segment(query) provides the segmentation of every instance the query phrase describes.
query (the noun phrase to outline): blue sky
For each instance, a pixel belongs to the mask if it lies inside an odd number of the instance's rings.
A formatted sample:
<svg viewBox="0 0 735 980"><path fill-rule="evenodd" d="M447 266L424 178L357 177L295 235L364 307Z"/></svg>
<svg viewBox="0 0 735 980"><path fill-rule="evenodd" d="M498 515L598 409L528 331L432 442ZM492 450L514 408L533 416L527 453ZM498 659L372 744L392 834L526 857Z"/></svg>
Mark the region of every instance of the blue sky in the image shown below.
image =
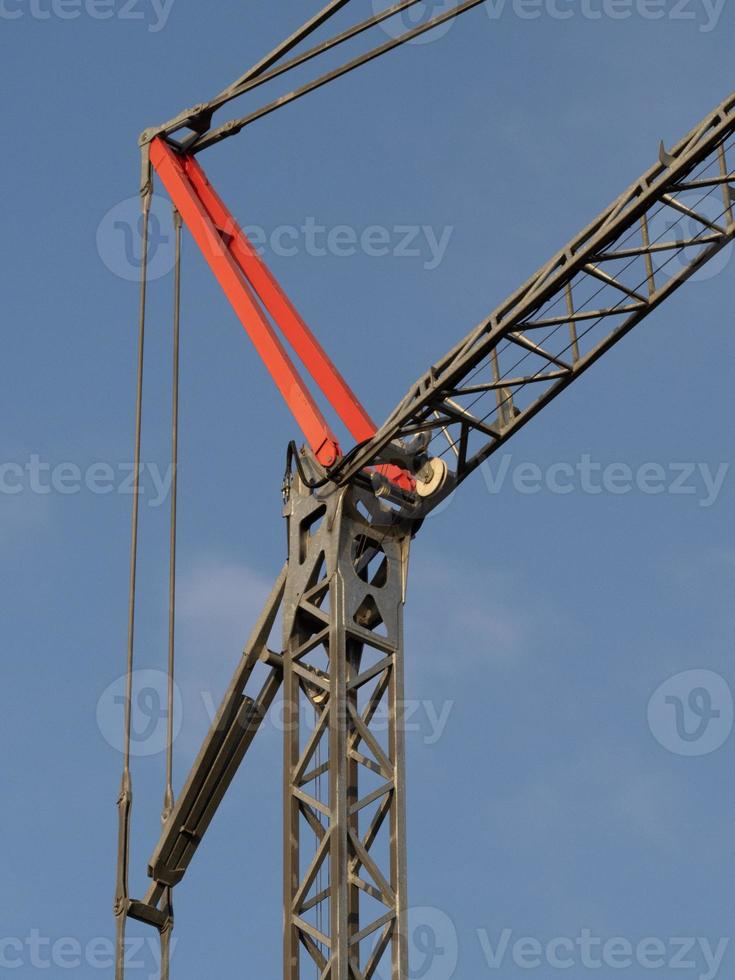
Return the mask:
<svg viewBox="0 0 735 980"><path fill-rule="evenodd" d="M414 546L407 621L407 684L419 725L408 736L410 903L434 939L432 956L417 940L413 975L431 980L569 976L732 975L732 717L735 561L731 383L734 262L728 253L712 275L682 291L507 447L509 458L476 475L424 528ZM113 688L124 665L130 497L124 482L132 451L136 284L130 280L125 227L134 228L138 132L219 91L316 8L314 3L221 0L216 6L186 2L0 1L0 61L4 78L2 453L0 509L5 680L0 695L5 793L0 851L0 969L12 977L109 975L119 756ZM561 0L522 4L487 1L437 38L405 48L264 121L205 155L204 164L240 221L261 233L272 269L377 420L384 418L410 383L655 160L659 138L671 145L730 92L735 7L701 0ZM285 552L279 493L285 447L296 429L190 240L185 246L181 424L178 779L183 776ZM259 738L178 895L175 977L276 977L281 973L280 737L271 726ZM170 242L159 243L151 295L147 358L137 666L160 671L165 663L168 503L154 480L167 470L170 385ZM158 832L163 756L137 758L132 890L143 892L145 863ZM678 738L674 704L684 707L685 732L698 729L688 695L704 689L718 715L700 741ZM576 468L571 493L553 493L546 478L556 462ZM642 466L662 467L664 493L643 492ZM629 492L610 492L610 464L630 468ZM156 976L153 952L143 947L130 976ZM375 225L389 254L373 255L360 236ZM521 463L537 467L537 493L518 475ZM673 492L683 463L689 492ZM368 16L372 4L354 2L355 16Z"/></svg>

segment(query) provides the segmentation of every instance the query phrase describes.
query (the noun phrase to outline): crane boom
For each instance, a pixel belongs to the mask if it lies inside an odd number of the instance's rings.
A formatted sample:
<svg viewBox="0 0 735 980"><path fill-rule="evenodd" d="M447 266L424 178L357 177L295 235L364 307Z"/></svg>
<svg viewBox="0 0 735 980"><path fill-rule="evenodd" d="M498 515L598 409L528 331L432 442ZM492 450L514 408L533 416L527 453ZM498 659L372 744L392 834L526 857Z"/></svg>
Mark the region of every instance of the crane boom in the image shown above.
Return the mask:
<svg viewBox="0 0 735 980"><path fill-rule="evenodd" d="M735 184L733 145L727 145L735 133L735 93L692 130L670 153L661 145L658 161L608 208L420 378L374 436L338 463L336 478L344 486L367 466L390 462L402 455L400 444L420 434L434 447L440 439L444 443L435 455L449 460L446 483L424 506L435 506L569 385L670 296L697 271L733 240Z"/></svg>

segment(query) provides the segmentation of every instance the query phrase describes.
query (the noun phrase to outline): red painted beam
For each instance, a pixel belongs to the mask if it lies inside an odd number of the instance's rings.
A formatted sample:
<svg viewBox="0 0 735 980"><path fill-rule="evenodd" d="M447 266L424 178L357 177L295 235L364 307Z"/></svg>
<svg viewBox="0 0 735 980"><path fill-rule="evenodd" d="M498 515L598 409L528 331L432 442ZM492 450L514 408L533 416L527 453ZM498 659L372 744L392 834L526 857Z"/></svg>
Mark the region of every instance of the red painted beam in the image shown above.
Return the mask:
<svg viewBox="0 0 735 980"><path fill-rule="evenodd" d="M281 342L266 317L233 252L236 226L233 220L227 228L212 215L192 184L182 157L176 154L162 139L158 138L151 143L151 163L243 325L317 458L325 466L332 466L341 454L338 442ZM245 245L240 243L239 250L244 251Z"/></svg>
<svg viewBox="0 0 735 980"><path fill-rule="evenodd" d="M220 228L230 237L229 247L244 274L272 319L278 326L309 373L355 440L359 442L370 438L375 434L376 426L356 396L301 317L275 278L215 191L195 157L188 156L183 159L184 167L199 197Z"/></svg>
<svg viewBox="0 0 735 980"><path fill-rule="evenodd" d="M270 373L319 462L326 467L332 466L341 456L339 444L285 348L266 316L266 312L281 331L343 423L358 443L371 438L376 430L375 424L286 295L214 189L194 157L178 153L160 136L150 144L151 163ZM384 466L377 469L403 489L414 490L415 482L409 474L393 466Z"/></svg>

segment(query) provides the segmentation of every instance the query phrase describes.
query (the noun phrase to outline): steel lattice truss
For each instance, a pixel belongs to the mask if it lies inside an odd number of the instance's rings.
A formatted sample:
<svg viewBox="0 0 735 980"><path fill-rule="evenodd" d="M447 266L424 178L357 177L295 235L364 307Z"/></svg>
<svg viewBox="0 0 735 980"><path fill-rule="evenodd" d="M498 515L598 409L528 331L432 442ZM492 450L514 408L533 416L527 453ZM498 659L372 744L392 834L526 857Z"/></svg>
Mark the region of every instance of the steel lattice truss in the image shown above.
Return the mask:
<svg viewBox="0 0 735 980"><path fill-rule="evenodd" d="M285 735L284 784L285 814L285 977L300 977L304 950L320 978L370 980L382 964L384 976L408 977L405 922L406 901L405 840L402 618L410 529L375 526L369 518L369 508L380 518L373 496L356 490L314 496L300 487L290 500L290 555L299 560L292 564L284 599L286 644L284 669Z"/></svg>
<svg viewBox="0 0 735 980"><path fill-rule="evenodd" d="M375 437L352 453L339 470L339 482L348 482L373 462L395 459L395 443L425 432L431 436L431 453L444 457L452 473L444 490L430 501L433 506L713 257L733 240L735 185L733 137L735 130L735 95L731 97L669 153L661 146L659 161L602 214L429 371L412 388Z"/></svg>

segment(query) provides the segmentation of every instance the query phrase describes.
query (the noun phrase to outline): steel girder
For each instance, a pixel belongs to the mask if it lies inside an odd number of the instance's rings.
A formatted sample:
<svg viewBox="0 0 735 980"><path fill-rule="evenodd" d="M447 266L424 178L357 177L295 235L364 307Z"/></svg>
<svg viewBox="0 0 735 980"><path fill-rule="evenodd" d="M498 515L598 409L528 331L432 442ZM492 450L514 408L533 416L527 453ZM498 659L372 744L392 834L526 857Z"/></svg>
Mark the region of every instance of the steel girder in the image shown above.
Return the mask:
<svg viewBox="0 0 735 980"><path fill-rule="evenodd" d="M401 442L421 433L428 434L431 454L444 457L450 472L444 489L423 504L424 511L430 510L598 359L728 244L735 235L733 204L735 196L735 98L733 94L670 152L661 146L657 163L417 382L372 439L356 448L336 469L335 478L346 485L370 465L395 460Z"/></svg>
<svg viewBox="0 0 735 980"><path fill-rule="evenodd" d="M285 924L284 979L300 980L304 960L316 965L317 976L334 980L369 980L382 965L381 975L403 980L408 976L406 928L405 760L403 722L403 609L410 534L402 525L381 524L383 517L373 494L352 489L321 497L298 491L292 496L289 517L290 568L284 600L284 674Z"/></svg>
<svg viewBox="0 0 735 980"><path fill-rule="evenodd" d="M281 607L289 565L280 572L267 602L244 650L242 658L171 814L166 822L160 839L149 862L148 872L153 881L142 903L135 903L131 916L150 922L150 911L165 900L166 887L175 887L182 879L213 817L279 690L282 680L282 656L268 649L267 644ZM264 680L254 676L257 665L263 668ZM248 687L255 687L253 697L245 693Z"/></svg>

